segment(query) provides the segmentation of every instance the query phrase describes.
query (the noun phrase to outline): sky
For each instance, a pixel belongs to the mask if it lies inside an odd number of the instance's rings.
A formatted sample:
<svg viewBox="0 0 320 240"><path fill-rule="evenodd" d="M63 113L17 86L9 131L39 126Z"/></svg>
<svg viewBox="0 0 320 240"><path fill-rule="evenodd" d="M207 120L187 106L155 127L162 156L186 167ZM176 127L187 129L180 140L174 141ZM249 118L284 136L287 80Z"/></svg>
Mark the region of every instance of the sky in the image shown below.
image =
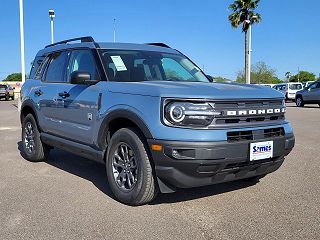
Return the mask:
<svg viewBox="0 0 320 240"><path fill-rule="evenodd" d="M120 1L100 0L24 0L25 47L26 65L26 71L29 72L31 63L38 50L50 43L50 20L48 14L48 9L54 9L56 13L55 24L55 40L58 41L75 37L92 35L97 42L113 42L113 19L116 18L116 41L134 43L163 42L181 51L189 57L208 74L232 79L236 79L236 73L244 67L244 35L240 29L233 29L228 21L228 16L231 12L228 7L232 0L163 0L159 1L141 0L124 0ZM319 62L320 50L319 12L320 0L262 0L257 10L262 16L262 23L253 27L253 41L252 64L263 60L271 67L275 69L279 78L283 79L286 72L297 73L298 69L314 72L318 77L320 70ZM19 6L19 0L1 0L0 7L0 80L13 72L21 72L20 57Z"/></svg>

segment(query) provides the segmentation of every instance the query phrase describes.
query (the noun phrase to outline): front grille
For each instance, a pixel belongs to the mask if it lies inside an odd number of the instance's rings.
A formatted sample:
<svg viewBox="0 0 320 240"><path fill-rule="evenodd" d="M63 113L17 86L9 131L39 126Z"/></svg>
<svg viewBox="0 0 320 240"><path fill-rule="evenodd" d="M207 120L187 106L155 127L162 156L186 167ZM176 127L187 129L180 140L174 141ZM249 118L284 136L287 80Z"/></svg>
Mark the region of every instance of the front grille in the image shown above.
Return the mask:
<svg viewBox="0 0 320 240"><path fill-rule="evenodd" d="M254 125L258 125L265 122L272 123L280 122L285 120L285 107L281 99L271 100L253 100L249 101L229 102L218 102L212 103L215 110L222 113L221 115L215 117L210 127L226 127L243 125L247 125L249 126Z"/></svg>
<svg viewBox="0 0 320 240"><path fill-rule="evenodd" d="M227 141L230 142L248 141L253 140L260 140L270 138L283 136L285 135L284 128L282 127L278 128L273 128L261 130L241 131L236 131L228 132L227 135Z"/></svg>
<svg viewBox="0 0 320 240"><path fill-rule="evenodd" d="M282 127L278 128L276 128L266 129L264 131L264 138L268 138L275 137L283 136L285 135L284 128Z"/></svg>
<svg viewBox="0 0 320 240"><path fill-rule="evenodd" d="M238 131L236 132L228 132L227 134L227 138L228 142L233 142L242 141L253 140L253 131Z"/></svg>

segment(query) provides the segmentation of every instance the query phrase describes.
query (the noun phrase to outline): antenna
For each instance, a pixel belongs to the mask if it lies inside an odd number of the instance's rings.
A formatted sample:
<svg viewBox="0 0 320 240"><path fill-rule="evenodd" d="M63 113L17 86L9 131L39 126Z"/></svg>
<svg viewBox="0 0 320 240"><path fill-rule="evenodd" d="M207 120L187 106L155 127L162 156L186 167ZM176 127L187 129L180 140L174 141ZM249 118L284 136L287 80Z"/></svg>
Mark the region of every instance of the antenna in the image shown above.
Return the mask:
<svg viewBox="0 0 320 240"><path fill-rule="evenodd" d="M113 32L114 42L116 42L116 18L114 18L114 24L113 29L114 27Z"/></svg>

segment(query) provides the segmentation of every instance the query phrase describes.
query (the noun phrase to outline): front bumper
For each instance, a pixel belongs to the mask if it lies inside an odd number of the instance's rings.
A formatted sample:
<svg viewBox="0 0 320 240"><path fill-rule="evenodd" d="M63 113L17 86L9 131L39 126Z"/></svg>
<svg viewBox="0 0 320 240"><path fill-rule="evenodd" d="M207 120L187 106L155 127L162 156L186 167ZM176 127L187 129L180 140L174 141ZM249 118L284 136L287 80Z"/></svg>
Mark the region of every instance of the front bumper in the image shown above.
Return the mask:
<svg viewBox="0 0 320 240"><path fill-rule="evenodd" d="M272 138L268 138L261 140L256 140L232 142L223 141L221 142L191 142L152 140L148 141L149 145L155 144L163 146L161 151L151 151L155 166L156 173L159 183L161 192L166 192L175 191L176 188L186 188L202 186L264 175L272 172L276 170L282 165L285 156L290 153L295 143L295 139L293 134L285 134L287 135ZM249 161L249 147L251 142L258 142L261 141L273 141L274 150L273 154L273 158L269 159L254 161Z"/></svg>

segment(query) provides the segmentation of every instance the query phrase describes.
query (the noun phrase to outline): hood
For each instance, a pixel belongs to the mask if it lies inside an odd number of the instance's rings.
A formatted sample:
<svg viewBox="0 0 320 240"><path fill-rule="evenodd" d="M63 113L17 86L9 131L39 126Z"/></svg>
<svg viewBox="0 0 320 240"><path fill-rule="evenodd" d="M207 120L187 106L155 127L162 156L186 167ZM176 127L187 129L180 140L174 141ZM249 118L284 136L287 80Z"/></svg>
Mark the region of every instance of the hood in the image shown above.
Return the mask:
<svg viewBox="0 0 320 240"><path fill-rule="evenodd" d="M190 82L156 81L145 81L143 82L109 82L109 91L118 93L142 95L158 97L185 98L191 98L198 99L196 98L221 99L260 99L283 98L283 94L271 88L257 85L251 85L232 83L212 83Z"/></svg>

